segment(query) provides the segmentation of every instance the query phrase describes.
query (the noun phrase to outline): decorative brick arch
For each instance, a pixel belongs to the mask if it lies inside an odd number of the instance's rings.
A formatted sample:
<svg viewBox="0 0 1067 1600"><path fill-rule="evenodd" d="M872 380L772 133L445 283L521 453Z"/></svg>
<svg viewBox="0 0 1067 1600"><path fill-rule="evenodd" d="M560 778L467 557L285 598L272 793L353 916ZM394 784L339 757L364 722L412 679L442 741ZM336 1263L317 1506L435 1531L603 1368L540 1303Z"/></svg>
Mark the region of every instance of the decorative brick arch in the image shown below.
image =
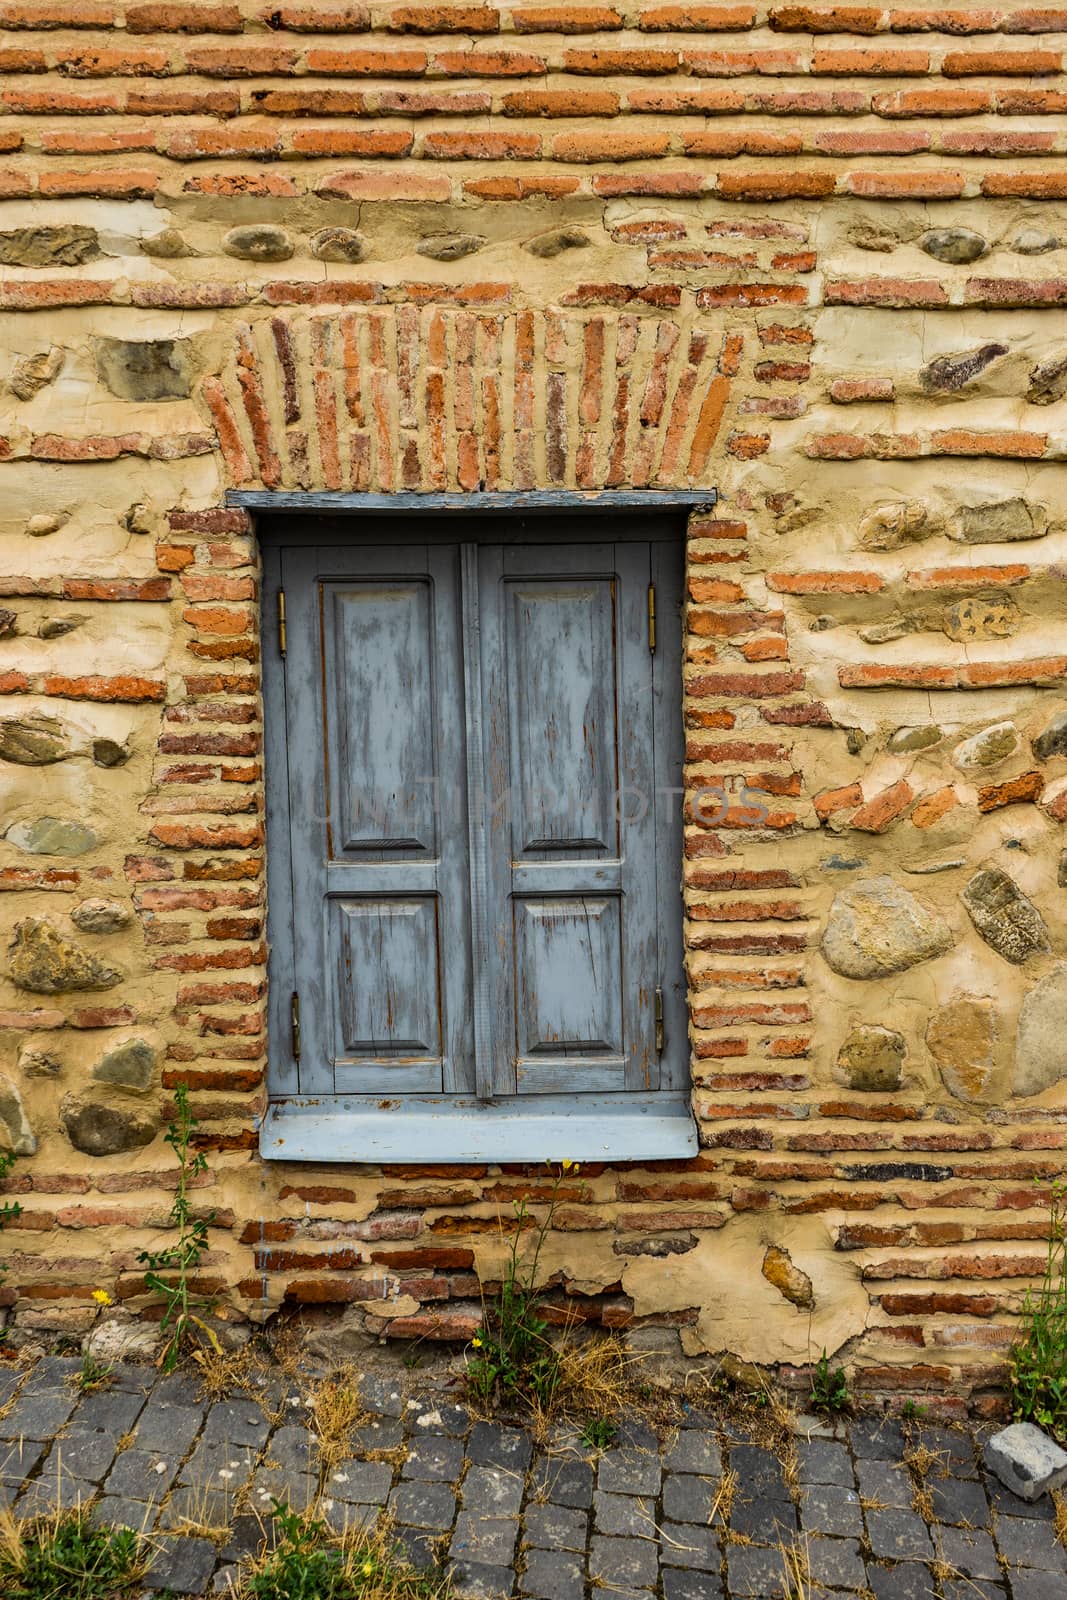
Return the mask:
<svg viewBox="0 0 1067 1600"><path fill-rule="evenodd" d="M741 349L741 336L703 327L684 331L674 321L631 313L608 315L556 310L504 312L405 304L373 310L277 316L239 325L225 371L204 381L203 388L232 484L272 489L437 492L547 488L687 487L701 485L721 424Z"/></svg>

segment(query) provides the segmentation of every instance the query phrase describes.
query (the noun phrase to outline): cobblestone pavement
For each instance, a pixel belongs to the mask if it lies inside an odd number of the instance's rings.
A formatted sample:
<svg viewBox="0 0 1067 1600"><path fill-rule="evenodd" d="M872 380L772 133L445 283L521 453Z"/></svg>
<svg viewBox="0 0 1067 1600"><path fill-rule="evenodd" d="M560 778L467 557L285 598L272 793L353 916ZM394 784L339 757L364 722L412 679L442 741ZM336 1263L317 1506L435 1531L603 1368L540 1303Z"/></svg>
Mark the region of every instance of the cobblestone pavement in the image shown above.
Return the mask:
<svg viewBox="0 0 1067 1600"><path fill-rule="evenodd" d="M273 1495L299 1507L315 1504L331 1523L369 1525L386 1511L411 1562L424 1567L440 1557L452 1566L457 1596L574 1600L605 1590L620 1600L770 1600L783 1594L783 1547L805 1551L815 1595L888 1600L1067 1600L1067 1554L1057 1539L1051 1502L1028 1506L985 1475L973 1434L919 1422L905 1432L893 1421L860 1419L834 1437L798 1438L795 1468L713 1416L688 1412L682 1427L661 1439L641 1426L623 1426L613 1447L598 1453L562 1436L546 1453L521 1429L472 1420L461 1406L420 1395L409 1376L371 1373L361 1381L370 1419L352 1433L352 1454L320 1486L305 1394L299 1379L267 1376L257 1394L208 1403L194 1374L161 1377L150 1367L119 1365L109 1388L81 1397L70 1381L81 1365L78 1358L45 1357L29 1372L0 1372L0 1495L22 1515L87 1504L95 1518L146 1530L154 1550L145 1592L226 1593L242 1559L262 1549ZM213 1529L213 1538L181 1530L189 1522Z"/></svg>

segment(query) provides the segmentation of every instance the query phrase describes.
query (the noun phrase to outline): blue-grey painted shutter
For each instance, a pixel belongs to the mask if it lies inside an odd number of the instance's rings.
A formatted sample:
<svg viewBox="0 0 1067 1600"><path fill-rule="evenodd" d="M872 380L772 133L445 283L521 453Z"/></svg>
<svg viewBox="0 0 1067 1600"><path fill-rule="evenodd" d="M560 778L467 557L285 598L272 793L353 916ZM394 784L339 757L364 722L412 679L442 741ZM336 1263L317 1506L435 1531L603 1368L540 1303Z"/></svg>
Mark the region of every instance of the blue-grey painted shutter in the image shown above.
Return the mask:
<svg viewBox="0 0 1067 1600"><path fill-rule="evenodd" d="M483 548L481 566L482 669L486 709L486 800L491 817L488 899L492 919L493 1085L498 1094L574 1093L656 1089L659 1083L654 994L660 982L656 878L656 814L652 661L648 640L649 545L622 543L503 545Z"/></svg>
<svg viewBox="0 0 1067 1600"><path fill-rule="evenodd" d="M302 1033L299 1081L301 1093L414 1093L466 1091L474 1086L462 661L460 648L458 555L454 546L401 545L288 550L282 564L288 607L286 679L295 946Z"/></svg>

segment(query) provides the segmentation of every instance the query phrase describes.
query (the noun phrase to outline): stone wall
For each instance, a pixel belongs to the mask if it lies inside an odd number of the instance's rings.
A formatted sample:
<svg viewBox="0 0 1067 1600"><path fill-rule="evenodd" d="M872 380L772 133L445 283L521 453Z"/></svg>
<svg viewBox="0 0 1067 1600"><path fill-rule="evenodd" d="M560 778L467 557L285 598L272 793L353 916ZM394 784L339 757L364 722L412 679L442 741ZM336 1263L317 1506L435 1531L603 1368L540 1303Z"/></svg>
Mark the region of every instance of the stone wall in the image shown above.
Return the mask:
<svg viewBox="0 0 1067 1600"><path fill-rule="evenodd" d="M226 489L713 488L721 498L689 526L685 707L690 785L721 781L739 797L715 825L687 824L686 887L694 1094L703 1150L691 1163L586 1168L569 1187L545 1256L559 1307L695 1359L724 1349L789 1369L836 1351L862 1392L938 1390L990 1406L1025 1287L1041 1269L1049 1183L1065 1165L1067 634L1064 627L1067 239L1065 9L726 5L573 6L136 4L3 0L0 203L0 883L7 949L0 981L0 1118L18 1155L7 1297L22 1330L85 1328L101 1285L134 1311L144 1304L138 1252L160 1240L174 1169L161 1135L178 1081L189 1083L209 1164L202 1203L216 1212L203 1285L254 1320L297 1307L376 1334L462 1336L502 1260L498 1215L541 1180L521 1169L263 1165L254 1123L264 1104L264 868L256 534ZM766 813L740 804L744 783L767 796Z"/></svg>

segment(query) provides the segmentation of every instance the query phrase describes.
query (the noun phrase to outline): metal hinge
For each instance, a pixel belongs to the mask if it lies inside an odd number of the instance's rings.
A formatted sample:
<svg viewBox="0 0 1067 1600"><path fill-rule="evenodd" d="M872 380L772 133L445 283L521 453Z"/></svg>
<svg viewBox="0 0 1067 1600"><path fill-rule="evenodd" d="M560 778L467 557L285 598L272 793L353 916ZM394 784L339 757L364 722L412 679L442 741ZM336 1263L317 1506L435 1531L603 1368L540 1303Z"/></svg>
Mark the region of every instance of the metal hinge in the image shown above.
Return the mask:
<svg viewBox="0 0 1067 1600"><path fill-rule="evenodd" d="M291 1053L294 1061L299 1062L301 1057L300 1008L299 992L293 991L291 998L290 1012L291 1032Z"/></svg>
<svg viewBox="0 0 1067 1600"><path fill-rule="evenodd" d="M650 653L655 653L656 647L656 593L654 584L649 584L647 601L648 605L648 645Z"/></svg>
<svg viewBox="0 0 1067 1600"><path fill-rule="evenodd" d="M664 1017L662 988L657 987L655 991L654 1004L655 1036L655 1047L657 1055L662 1055L665 1041L664 1032Z"/></svg>
<svg viewBox="0 0 1067 1600"><path fill-rule="evenodd" d="M277 606L278 628L279 650L281 657L285 658L287 646L286 623L286 606L284 589L279 588L277 592Z"/></svg>

